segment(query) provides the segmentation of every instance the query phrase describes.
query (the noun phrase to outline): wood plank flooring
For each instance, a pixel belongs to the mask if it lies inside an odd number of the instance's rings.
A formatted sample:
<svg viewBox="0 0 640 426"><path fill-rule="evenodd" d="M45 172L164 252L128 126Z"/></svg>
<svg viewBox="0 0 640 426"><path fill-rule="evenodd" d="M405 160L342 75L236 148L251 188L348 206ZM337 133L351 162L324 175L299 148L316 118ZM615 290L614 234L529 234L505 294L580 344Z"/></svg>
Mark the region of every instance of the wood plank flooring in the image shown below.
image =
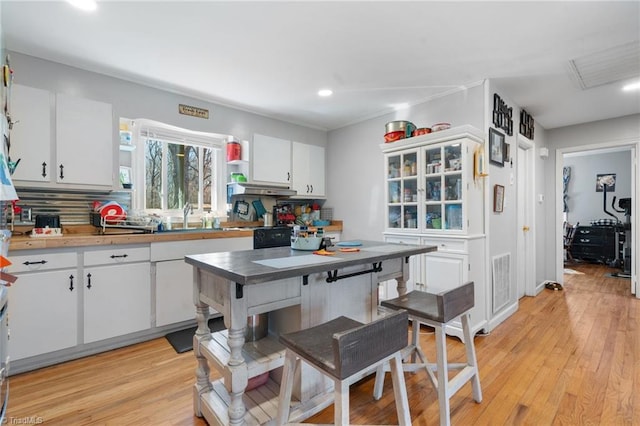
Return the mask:
<svg viewBox="0 0 640 426"><path fill-rule="evenodd" d="M451 400L451 422L457 425L640 425L640 302L630 294L629 280L604 276L612 269L598 265L573 264L568 267L586 274L565 274L565 288L561 291L544 290L539 296L521 298L519 311L486 336L475 338L484 401L479 404L472 401L470 384L466 384ZM164 337L133 346L11 377L8 424L41 422L47 425L206 425L206 421L193 416L192 393L196 364L192 352L177 355ZM391 381L386 379L383 397L380 401L372 401L373 379L369 377L351 386L351 421L355 424L397 424ZM413 425L439 425L437 396L424 373L406 374ZM434 340L428 329L423 329L421 344L428 356L435 361ZM450 360L463 360L463 346L456 338L448 338ZM307 420L313 423L333 423L333 406Z"/></svg>

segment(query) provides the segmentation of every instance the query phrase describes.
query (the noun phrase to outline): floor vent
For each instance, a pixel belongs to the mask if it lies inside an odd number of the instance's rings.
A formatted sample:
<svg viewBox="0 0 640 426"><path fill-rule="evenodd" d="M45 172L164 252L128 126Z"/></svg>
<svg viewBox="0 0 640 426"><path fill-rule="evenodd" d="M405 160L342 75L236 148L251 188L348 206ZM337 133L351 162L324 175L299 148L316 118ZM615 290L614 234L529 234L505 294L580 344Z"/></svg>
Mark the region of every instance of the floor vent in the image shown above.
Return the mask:
<svg viewBox="0 0 640 426"><path fill-rule="evenodd" d="M493 313L495 314L509 302L510 296L510 262L511 258L510 253L499 255L492 258L493 291Z"/></svg>

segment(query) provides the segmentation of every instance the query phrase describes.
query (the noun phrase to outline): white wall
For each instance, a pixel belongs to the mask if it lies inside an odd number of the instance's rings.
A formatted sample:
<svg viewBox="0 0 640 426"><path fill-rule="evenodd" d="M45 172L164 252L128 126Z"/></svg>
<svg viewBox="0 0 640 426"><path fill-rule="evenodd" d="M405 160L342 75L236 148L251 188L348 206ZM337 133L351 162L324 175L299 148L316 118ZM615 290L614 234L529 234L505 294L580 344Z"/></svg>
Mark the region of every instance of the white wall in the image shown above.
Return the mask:
<svg viewBox="0 0 640 426"><path fill-rule="evenodd" d="M453 126L470 125L484 130L484 102L483 85L478 85L471 88L429 101L395 113L385 115L329 132L327 155L327 190L330 195L325 206L334 208L334 217L344 220L343 239L362 238L381 241L384 228L384 159L380 147L384 143L385 123L396 120L409 120L419 127L428 127L439 122L449 122Z"/></svg>
<svg viewBox="0 0 640 426"><path fill-rule="evenodd" d="M155 120L191 130L233 135L240 139L251 141L254 133L262 134L322 146L326 145L326 132L280 121L267 117L227 107L214 103L197 99L108 76L13 52L10 52L15 83L85 98L92 99L112 104L115 117L123 117L135 119L144 118ZM178 114L178 104L185 104L208 109L211 117L207 120Z"/></svg>
<svg viewBox="0 0 640 426"><path fill-rule="evenodd" d="M614 219L605 213L603 207L603 192L596 192L596 174L616 174L616 183L614 191L607 191L606 209L618 217L621 221L625 220L624 215L616 212L610 207L614 196L618 199L631 197L631 158L628 150L620 152L591 154L592 155L577 155L565 154L563 160L563 167L571 167L571 176L568 187L568 196L567 203L568 209L567 218L570 223L579 223L583 225L589 225L591 221L601 219Z"/></svg>

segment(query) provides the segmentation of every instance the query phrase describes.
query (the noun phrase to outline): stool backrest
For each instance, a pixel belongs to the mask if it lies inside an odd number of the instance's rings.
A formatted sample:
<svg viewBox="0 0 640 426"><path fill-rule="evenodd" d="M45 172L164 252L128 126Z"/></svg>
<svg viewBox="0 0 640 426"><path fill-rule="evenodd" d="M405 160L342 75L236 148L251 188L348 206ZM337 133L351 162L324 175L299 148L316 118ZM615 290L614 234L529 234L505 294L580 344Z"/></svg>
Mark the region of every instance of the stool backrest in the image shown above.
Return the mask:
<svg viewBox="0 0 640 426"><path fill-rule="evenodd" d="M470 281L452 289L436 293L439 313L440 311L443 317L441 322L447 322L474 307L474 282Z"/></svg>
<svg viewBox="0 0 640 426"><path fill-rule="evenodd" d="M339 378L343 379L361 370L406 347L408 343L408 313L404 310L400 310L368 323L333 335L333 348L336 371Z"/></svg>

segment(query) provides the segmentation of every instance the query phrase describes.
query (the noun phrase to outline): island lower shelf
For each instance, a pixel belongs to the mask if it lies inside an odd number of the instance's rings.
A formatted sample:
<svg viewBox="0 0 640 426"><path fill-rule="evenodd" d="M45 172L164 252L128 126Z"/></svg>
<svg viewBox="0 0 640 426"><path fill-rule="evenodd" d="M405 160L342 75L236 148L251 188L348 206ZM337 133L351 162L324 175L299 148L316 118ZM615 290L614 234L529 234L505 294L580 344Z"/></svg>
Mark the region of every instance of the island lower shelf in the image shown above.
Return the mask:
<svg viewBox="0 0 640 426"><path fill-rule="evenodd" d="M242 398L246 408L244 419L244 424L251 426L256 425L274 425L278 407L278 401L280 385L270 378L264 385L244 393ZM210 383L212 390L195 397L199 399L203 416L212 424L230 424L228 413L231 400L229 394L223 383L223 378ZM318 412L331 405L334 400L333 392L326 392L316 396L304 404L292 398L292 407L290 413L290 422L296 422L303 420L309 416Z"/></svg>
<svg viewBox="0 0 640 426"><path fill-rule="evenodd" d="M285 351L284 346L277 341L277 338L270 334L259 340L252 342L248 342L243 345L242 353L246 367L247 374L249 379L255 377L283 366ZM231 356L231 351L227 343L228 335L227 329L218 332L212 333L210 339L203 338L199 338L198 350L223 377L228 374L229 370L228 364Z"/></svg>

